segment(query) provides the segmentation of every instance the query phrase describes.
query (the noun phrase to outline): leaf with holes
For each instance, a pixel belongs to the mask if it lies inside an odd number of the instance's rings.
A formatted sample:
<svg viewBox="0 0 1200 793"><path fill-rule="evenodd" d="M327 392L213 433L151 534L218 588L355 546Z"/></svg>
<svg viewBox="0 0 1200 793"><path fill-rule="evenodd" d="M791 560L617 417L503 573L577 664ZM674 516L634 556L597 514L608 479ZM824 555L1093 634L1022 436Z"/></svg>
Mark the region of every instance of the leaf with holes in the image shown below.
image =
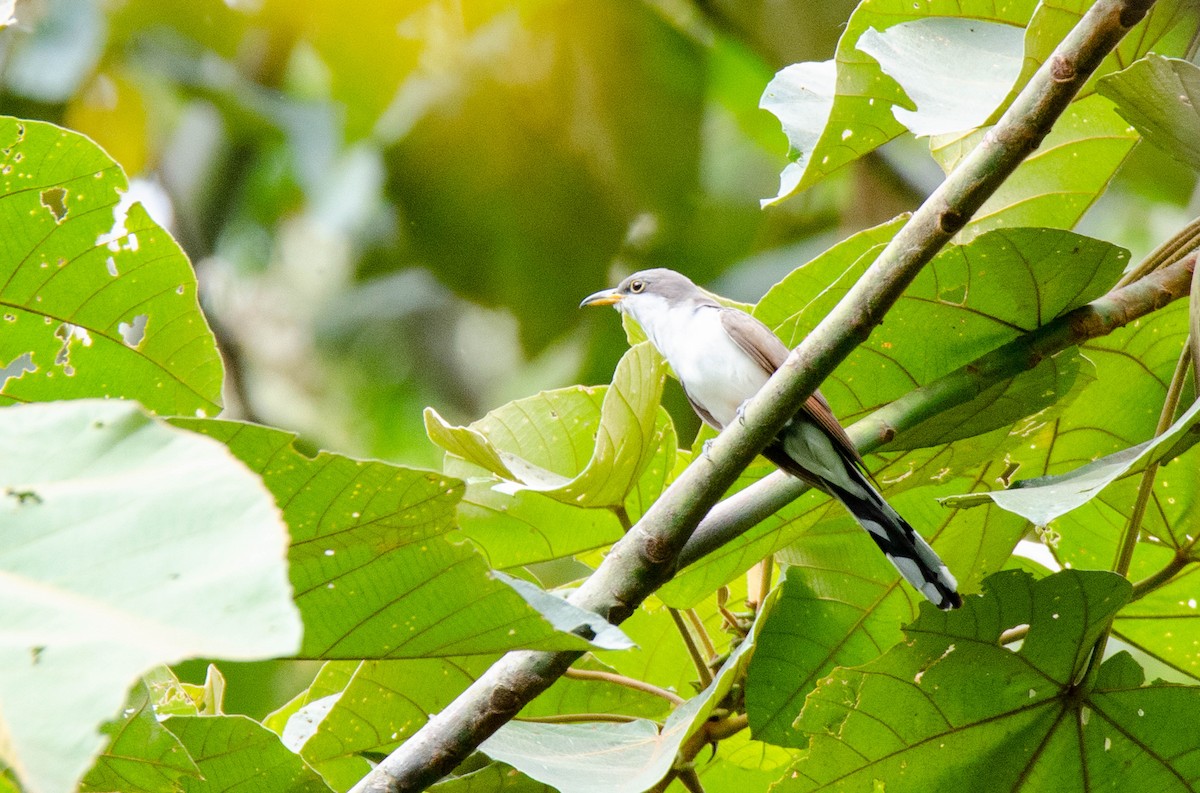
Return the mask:
<svg viewBox="0 0 1200 793"><path fill-rule="evenodd" d="M301 655L319 658L403 658L499 652L520 647L539 649L584 649L591 646L584 638L559 632L515 590L492 576L483 558L472 547L447 540L464 483L447 475L325 453L309 459L293 448L294 435L272 428L217 420L175 419L177 424L220 440L253 471L259 473L281 507L291 533L290 574L306 629Z"/></svg>
<svg viewBox="0 0 1200 793"><path fill-rule="evenodd" d="M0 549L0 710L5 741L0 742L0 760L36 790L71 790L104 742L95 727L115 716L136 676L157 665L199 656L249 660L291 655L300 647L301 622L292 602L286 567L287 532L271 496L257 477L214 440L162 424L133 403L113 400L78 400L0 408L0 523L5 537Z"/></svg>
<svg viewBox="0 0 1200 793"><path fill-rule="evenodd" d="M1200 769L1193 737L1200 724L1200 689L1160 684L1144 687L1142 669L1124 652L1105 660L1093 682L1076 687L1097 637L1130 596L1130 583L1112 573L1065 571L1036 582L1027 574L1012 570L987 579L983 598L969 598L961 611L937 613L927 610L907 631L910 640L863 667L837 670L810 695L798 727L811 736L810 751L775 788L782 793L824 790L870 790L874 780L886 779L888 791L975 789L1025 791L1084 789L1094 779L1121 790L1188 791L1200 781ZM1026 623L1029 631L1019 650L1012 651L998 644L1002 631Z"/></svg>
<svg viewBox="0 0 1200 793"><path fill-rule="evenodd" d="M198 306L195 274L177 243L136 204L127 208L120 200L129 183L119 166L88 138L47 123L0 117L0 224L6 231L0 238L0 404L84 397L134 398L155 412L166 414L218 413L224 371L212 334Z"/></svg>

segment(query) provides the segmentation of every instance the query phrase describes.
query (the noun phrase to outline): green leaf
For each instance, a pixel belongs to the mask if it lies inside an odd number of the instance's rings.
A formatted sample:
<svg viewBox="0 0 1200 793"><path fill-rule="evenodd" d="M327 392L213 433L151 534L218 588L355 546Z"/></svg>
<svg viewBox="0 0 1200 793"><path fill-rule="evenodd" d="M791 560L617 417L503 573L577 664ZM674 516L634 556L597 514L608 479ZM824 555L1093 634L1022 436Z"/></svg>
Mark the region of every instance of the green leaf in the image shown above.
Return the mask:
<svg viewBox="0 0 1200 793"><path fill-rule="evenodd" d="M1100 81L1098 87L1099 93L1116 103L1117 111L1145 137L1179 161L1200 171L1200 94L1200 68L1187 61L1150 54L1127 68Z"/></svg>
<svg viewBox="0 0 1200 793"><path fill-rule="evenodd" d="M581 450L572 427L581 424L577 412L586 408L586 389L580 387L548 392L498 408L470 427L451 427L431 409L426 410L426 426L431 439L447 451L512 483L514 488L528 488L569 504L585 507L608 507L621 505L649 463L663 436L659 424L659 402L665 377L662 359L648 343L632 347L619 362L611 388L605 389L593 451L582 467L578 466L586 445Z"/></svg>
<svg viewBox="0 0 1200 793"><path fill-rule="evenodd" d="M492 758L511 765L533 779L551 785L563 793L589 793L596 790L641 793L662 779L672 766L680 744L705 722L744 672L755 637L752 631L729 657L706 689L676 709L661 728L644 718L624 723L550 724L514 721L507 723L480 746L480 750Z"/></svg>
<svg viewBox="0 0 1200 793"><path fill-rule="evenodd" d="M104 743L95 726L114 717L136 675L156 665L201 656L251 660L293 654L300 643L300 625L285 573L286 530L263 484L219 443L157 422L129 402L91 400L0 408L0 521L6 538L0 550L0 588L6 607L0 611L0 709L8 741L0 752L30 786L46 790L70 790Z"/></svg>
<svg viewBox="0 0 1200 793"><path fill-rule="evenodd" d="M771 610L760 618L764 620L750 665L746 685L746 708L754 738L776 745L804 747L809 739L792 726L806 698L818 680L838 666L856 666L873 659L902 639L900 625L916 616L914 600L894 585L894 577L877 566L870 566L857 576L845 576L813 567L808 575L803 568L791 568L780 583L780 592Z"/></svg>
<svg viewBox="0 0 1200 793"><path fill-rule="evenodd" d="M967 245L949 245L919 275L867 341L850 354L821 387L842 420L848 423L932 380L1106 292L1128 262L1128 253L1113 245L1065 231L1041 229L1001 229L979 237ZM788 346L795 347L849 290L899 228L900 220L857 234L790 274L763 297L754 314L775 330ZM1044 407L1075 381L1069 356L1060 362L1026 373L958 408L957 421L921 427L892 441L890 449L945 442L1004 426ZM997 398L1010 388L1029 399Z"/></svg>
<svg viewBox="0 0 1200 793"><path fill-rule="evenodd" d="M1010 24L998 24L976 19L933 17L895 25L881 32L869 27L858 40L857 48L874 58L886 74L897 82L917 108L915 112L899 106L893 107L893 114L909 131L919 136L942 134L976 128L986 123L1007 96L1022 67L1024 30Z"/></svg>
<svg viewBox="0 0 1200 793"><path fill-rule="evenodd" d="M1093 95L1074 102L1066 109L1041 143L982 205L957 237L962 243L993 229L1015 227L1072 228L1103 192L1140 137L1116 112L1111 102L1100 96ZM946 173L953 171L993 128L989 127L962 134L936 136L929 141L934 158ZM1088 167L1078 167L1079 162L1086 162Z"/></svg>
<svg viewBox="0 0 1200 793"><path fill-rule="evenodd" d="M242 789L265 793L328 793L330 789L320 776L281 743L279 737L248 717L237 715L220 716L173 716L164 723L187 749L202 773L202 779L184 778L182 789L185 793L204 793Z"/></svg>
<svg viewBox="0 0 1200 793"><path fill-rule="evenodd" d="M447 705L496 659L489 657L471 657L391 661L333 662L324 666L305 696L306 704L288 719L283 734L284 743L338 789L347 789L369 771L371 767L361 754L368 752L389 752L423 725L430 714L440 711Z"/></svg>
<svg viewBox="0 0 1200 793"><path fill-rule="evenodd" d="M212 333L198 307L195 276L185 255L172 238L135 203L125 215L118 202L129 183L118 165L87 138L47 123L0 117L0 225L5 228L0 244L0 404L95 396L131 398L164 415L219 412L223 370Z"/></svg>
<svg viewBox="0 0 1200 793"><path fill-rule="evenodd" d="M160 723L145 685L141 683L135 686L128 706L117 720L106 725L102 730L111 740L79 786L81 791L121 791L125 793L172 793L180 789L184 777L200 777L200 771L176 737Z"/></svg>
<svg viewBox="0 0 1200 793"><path fill-rule="evenodd" d="M878 779L892 792L941 789L1038 790L1087 789L1088 780L1103 780L1114 789L1190 790L1200 778L1191 735L1200 723L1200 689L1165 685L1143 687L1141 670L1126 653L1106 660L1092 690L1073 686L1100 631L1129 597L1130 584L1112 573L1065 571L1035 583L1028 574L1012 571L989 578L983 599L969 598L963 609L952 613L925 612L908 631L911 640L859 669L835 671L809 698L799 726L813 737L809 752L776 787L782 792L821 790L872 790ZM1028 623L1028 634L1019 651L1008 650L997 643L1002 630Z"/></svg>
<svg viewBox="0 0 1200 793"><path fill-rule="evenodd" d="M829 64L803 64L803 71L792 65L776 76L764 94L763 107L779 115L781 105L787 108L782 116L789 139L789 158L794 162L784 169L779 194L763 204L776 202L804 189L901 134L905 128L893 115L893 106L906 107L910 104L901 87L887 75L875 60L858 46L866 30L885 31L900 23L944 17L959 18L1024 27L1036 6L1027 0L1001 5L980 0L906 2L902 0L866 0L857 7L840 39L836 50L836 91L830 91ZM807 107L789 107L801 88L793 78L798 74L810 79L815 67L819 81L805 80L803 90L815 89L820 99Z"/></svg>
<svg viewBox="0 0 1200 793"><path fill-rule="evenodd" d="M1194 443L1200 423L1200 400L1194 404L1160 436L1127 449L1109 455L1075 469L1068 473L1020 481L1008 489L989 492L985 495L1002 508L1020 515L1039 526L1046 526L1054 519L1082 505L1096 496L1106 487L1135 467L1141 468L1152 462L1160 462L1175 452L1186 437Z"/></svg>
<svg viewBox="0 0 1200 793"><path fill-rule="evenodd" d="M590 645L578 636L560 633L508 586L492 577L482 557L469 546L447 540L464 483L446 475L325 453L309 459L293 448L294 435L266 427L215 420L179 419L177 423L220 440L261 478L281 506L291 532L290 575L306 628L302 656L322 658L393 658L488 653L523 647L542 649L585 649Z"/></svg>

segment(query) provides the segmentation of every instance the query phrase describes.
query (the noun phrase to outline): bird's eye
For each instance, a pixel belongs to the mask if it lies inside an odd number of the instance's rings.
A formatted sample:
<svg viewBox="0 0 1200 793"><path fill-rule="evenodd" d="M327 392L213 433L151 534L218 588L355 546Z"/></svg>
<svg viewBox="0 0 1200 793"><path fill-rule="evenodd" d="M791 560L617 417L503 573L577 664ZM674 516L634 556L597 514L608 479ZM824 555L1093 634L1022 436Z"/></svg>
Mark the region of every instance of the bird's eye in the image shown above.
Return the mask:
<svg viewBox="0 0 1200 793"><path fill-rule="evenodd" d="M635 294L640 293L644 291L646 285L644 281L636 280L630 283L629 288L630 292Z"/></svg>

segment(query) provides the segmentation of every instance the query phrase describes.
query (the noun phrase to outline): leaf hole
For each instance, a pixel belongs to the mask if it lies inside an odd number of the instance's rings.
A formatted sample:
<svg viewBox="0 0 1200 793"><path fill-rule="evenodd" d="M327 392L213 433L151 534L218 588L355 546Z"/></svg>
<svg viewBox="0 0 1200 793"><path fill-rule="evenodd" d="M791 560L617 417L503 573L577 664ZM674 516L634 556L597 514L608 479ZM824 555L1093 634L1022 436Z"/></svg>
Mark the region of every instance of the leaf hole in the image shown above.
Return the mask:
<svg viewBox="0 0 1200 793"><path fill-rule="evenodd" d="M145 332L148 321L148 315L144 314L140 314L135 317L131 323L121 322L118 326L118 330L125 344L132 348L138 348L145 338Z"/></svg>
<svg viewBox="0 0 1200 793"><path fill-rule="evenodd" d="M42 190L40 194L40 200L42 205L48 209L55 218L56 223L61 223L67 214L66 198L67 192L64 188L56 186Z"/></svg>

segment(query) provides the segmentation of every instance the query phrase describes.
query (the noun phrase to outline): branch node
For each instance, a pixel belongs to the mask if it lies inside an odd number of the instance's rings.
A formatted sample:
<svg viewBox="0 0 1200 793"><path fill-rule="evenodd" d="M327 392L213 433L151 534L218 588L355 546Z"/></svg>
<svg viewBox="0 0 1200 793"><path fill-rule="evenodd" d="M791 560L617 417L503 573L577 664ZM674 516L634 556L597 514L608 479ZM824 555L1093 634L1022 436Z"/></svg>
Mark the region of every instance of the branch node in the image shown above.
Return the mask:
<svg viewBox="0 0 1200 793"><path fill-rule="evenodd" d="M952 235L958 232L967 222L968 216L961 212L953 208L946 208L939 214L938 223L939 228L945 235Z"/></svg>
<svg viewBox="0 0 1200 793"><path fill-rule="evenodd" d="M522 701L514 691L507 685L499 685L490 692L488 703L489 711L500 714L515 714L522 705Z"/></svg>
<svg viewBox="0 0 1200 793"><path fill-rule="evenodd" d="M1061 54L1056 54L1051 58L1050 69L1050 74L1053 81L1060 83L1067 83L1076 79L1077 75L1077 71L1074 65L1068 58Z"/></svg>
<svg viewBox="0 0 1200 793"><path fill-rule="evenodd" d="M643 548L644 556L650 561L655 564L662 564L669 561L674 558L674 551L670 544L655 536L647 536L643 544Z"/></svg>

